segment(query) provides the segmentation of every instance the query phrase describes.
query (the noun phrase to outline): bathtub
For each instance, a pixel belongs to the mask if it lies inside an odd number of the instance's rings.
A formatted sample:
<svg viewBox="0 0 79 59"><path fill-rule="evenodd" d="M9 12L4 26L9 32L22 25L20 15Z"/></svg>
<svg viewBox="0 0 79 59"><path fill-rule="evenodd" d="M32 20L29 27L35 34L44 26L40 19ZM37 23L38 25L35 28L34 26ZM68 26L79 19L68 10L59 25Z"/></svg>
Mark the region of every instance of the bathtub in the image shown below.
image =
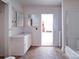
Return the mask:
<svg viewBox="0 0 79 59"><path fill-rule="evenodd" d="M67 46L65 47L65 51L66 55L70 58L68 59L79 59L79 51L77 52L76 50L76 52L69 47Z"/></svg>

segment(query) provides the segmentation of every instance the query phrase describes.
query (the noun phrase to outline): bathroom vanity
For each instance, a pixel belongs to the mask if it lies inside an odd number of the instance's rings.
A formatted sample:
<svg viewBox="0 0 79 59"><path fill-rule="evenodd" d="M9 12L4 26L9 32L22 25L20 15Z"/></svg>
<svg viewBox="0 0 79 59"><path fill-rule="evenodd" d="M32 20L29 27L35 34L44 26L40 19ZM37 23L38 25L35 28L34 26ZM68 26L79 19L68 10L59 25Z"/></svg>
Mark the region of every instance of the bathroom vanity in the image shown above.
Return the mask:
<svg viewBox="0 0 79 59"><path fill-rule="evenodd" d="M11 55L18 56L22 56L27 52L31 45L31 34L30 33L26 34L15 35L11 37L10 36L10 41L9 46L10 44L9 48L10 46L9 53Z"/></svg>

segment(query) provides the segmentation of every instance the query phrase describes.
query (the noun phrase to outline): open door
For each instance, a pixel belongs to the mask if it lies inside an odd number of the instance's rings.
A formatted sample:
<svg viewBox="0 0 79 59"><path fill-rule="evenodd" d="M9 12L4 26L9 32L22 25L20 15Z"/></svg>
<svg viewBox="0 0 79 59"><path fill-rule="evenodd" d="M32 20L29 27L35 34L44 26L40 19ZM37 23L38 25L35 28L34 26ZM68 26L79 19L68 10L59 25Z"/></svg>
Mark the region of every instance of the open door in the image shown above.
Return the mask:
<svg viewBox="0 0 79 59"><path fill-rule="evenodd" d="M41 14L41 45L44 46L53 46L53 14Z"/></svg>

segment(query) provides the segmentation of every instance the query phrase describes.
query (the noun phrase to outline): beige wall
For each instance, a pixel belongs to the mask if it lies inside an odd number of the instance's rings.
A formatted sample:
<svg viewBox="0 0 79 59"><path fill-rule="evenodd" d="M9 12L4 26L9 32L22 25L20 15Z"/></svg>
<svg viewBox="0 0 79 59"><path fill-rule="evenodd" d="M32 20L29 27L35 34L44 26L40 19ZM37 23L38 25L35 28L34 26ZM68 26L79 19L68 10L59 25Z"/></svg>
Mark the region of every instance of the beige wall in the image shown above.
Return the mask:
<svg viewBox="0 0 79 59"><path fill-rule="evenodd" d="M72 10L76 9L79 9L79 0L64 0L63 3L63 9L65 10L69 10L74 9Z"/></svg>
<svg viewBox="0 0 79 59"><path fill-rule="evenodd" d="M4 13L5 9L4 11L5 7L4 8L5 4L0 1L0 56L5 54L4 53L3 51L5 51L4 48L5 45L4 44L5 33L4 32L4 25L5 27L4 22L4 15L5 11Z"/></svg>
<svg viewBox="0 0 79 59"><path fill-rule="evenodd" d="M8 17L9 13L7 12L9 12L8 7L6 4L0 1L0 56L2 56L6 55L7 52L8 54Z"/></svg>

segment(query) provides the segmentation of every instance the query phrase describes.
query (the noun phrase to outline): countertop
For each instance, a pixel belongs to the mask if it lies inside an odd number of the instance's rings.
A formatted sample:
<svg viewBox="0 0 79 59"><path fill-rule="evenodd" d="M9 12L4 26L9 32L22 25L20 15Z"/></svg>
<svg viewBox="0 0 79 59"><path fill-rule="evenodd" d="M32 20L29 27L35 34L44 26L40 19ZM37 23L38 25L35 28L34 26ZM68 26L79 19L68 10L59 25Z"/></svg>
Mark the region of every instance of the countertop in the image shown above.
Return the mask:
<svg viewBox="0 0 79 59"><path fill-rule="evenodd" d="M24 36L30 35L30 33L27 33L23 34L13 35L9 36L10 39L14 39L14 38L18 39L21 38L19 39L26 37Z"/></svg>

